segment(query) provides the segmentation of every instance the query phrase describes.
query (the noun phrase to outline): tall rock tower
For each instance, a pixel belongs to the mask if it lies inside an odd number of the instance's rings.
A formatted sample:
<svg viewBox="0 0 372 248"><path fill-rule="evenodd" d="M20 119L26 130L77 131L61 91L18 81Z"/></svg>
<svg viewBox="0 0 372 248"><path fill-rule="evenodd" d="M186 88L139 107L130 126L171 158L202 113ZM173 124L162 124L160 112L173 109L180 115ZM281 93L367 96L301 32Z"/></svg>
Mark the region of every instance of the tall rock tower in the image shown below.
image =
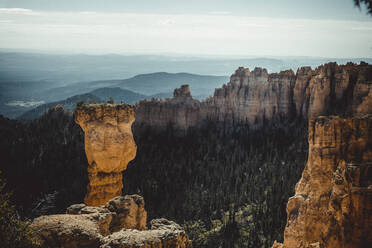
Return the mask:
<svg viewBox="0 0 372 248"><path fill-rule="evenodd" d="M121 195L123 186L122 181L122 171L126 170L128 163L135 158L137 147L134 140L131 127L135 119L134 111L130 105L124 104L115 105L113 104L91 104L79 106L75 111L74 116L75 120L82 128L84 132L85 148L87 159L89 164L88 169L89 183L87 189L87 193L84 201L88 205L95 206L102 205L114 197Z"/></svg>

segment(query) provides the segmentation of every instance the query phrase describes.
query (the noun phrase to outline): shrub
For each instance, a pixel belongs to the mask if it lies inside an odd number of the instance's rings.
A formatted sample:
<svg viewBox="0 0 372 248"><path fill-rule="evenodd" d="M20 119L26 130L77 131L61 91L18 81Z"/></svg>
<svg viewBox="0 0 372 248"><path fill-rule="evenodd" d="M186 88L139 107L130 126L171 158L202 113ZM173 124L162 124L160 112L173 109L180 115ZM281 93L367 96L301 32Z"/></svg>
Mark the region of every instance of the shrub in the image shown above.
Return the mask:
<svg viewBox="0 0 372 248"><path fill-rule="evenodd" d="M4 180L0 178L0 247L15 248L26 248L39 247L37 242L35 238L33 237L32 232L29 227L29 223L24 221L20 220L15 209L15 206L11 205L10 198L11 194L4 190L6 184Z"/></svg>

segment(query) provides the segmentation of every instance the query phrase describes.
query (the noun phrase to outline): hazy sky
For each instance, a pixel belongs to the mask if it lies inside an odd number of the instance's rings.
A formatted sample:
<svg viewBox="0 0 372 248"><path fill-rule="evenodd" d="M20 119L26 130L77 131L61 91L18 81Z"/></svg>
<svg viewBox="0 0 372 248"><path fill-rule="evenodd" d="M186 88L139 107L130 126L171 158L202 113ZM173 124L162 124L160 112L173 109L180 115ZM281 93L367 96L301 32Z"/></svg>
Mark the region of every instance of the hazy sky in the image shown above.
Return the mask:
<svg viewBox="0 0 372 248"><path fill-rule="evenodd" d="M308 56L335 57L372 57L372 17L365 14L365 9L361 11L353 6L353 0L197 0L28 0L0 0L0 48L29 49L63 52L98 53L144 53L169 54L173 53L194 55L203 54L207 55Z"/></svg>

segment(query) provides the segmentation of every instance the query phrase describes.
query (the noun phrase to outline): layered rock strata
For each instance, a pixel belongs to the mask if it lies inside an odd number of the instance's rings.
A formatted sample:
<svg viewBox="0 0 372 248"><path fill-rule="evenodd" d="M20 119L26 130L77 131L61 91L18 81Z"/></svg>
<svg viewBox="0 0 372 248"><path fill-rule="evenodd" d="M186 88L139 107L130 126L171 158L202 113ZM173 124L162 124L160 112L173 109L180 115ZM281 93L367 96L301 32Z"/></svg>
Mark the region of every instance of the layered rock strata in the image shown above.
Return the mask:
<svg viewBox="0 0 372 248"><path fill-rule="evenodd" d="M135 110L137 118L136 125L162 127L172 124L177 128L182 130L199 125L208 120L231 123L232 122L240 122L247 123L253 126L260 126L266 122L289 120L296 118L309 119L324 115L331 115L352 116L362 114L372 113L372 66L363 62L358 65L351 63L344 65L338 65L334 63L330 63L320 66L313 70L309 67L299 68L295 74L292 70L269 74L266 69L256 68L252 71L246 68L241 67L230 77L230 82L215 90L214 95L201 102L192 99L188 87L184 86L180 89L176 89L173 98L160 100L156 99L142 101L137 104Z"/></svg>
<svg viewBox="0 0 372 248"><path fill-rule="evenodd" d="M103 205L110 199L121 194L123 186L122 179L122 171L126 169L128 163L135 158L137 148L133 138L131 127L135 119L134 110L130 105L124 104L117 105L111 104L90 104L80 106L75 110L74 115L75 121L80 125L84 132L85 151L89 165L88 167L89 183L87 190L87 194L84 201L87 205L94 206Z"/></svg>
<svg viewBox="0 0 372 248"><path fill-rule="evenodd" d="M369 247L372 243L372 115L363 117L345 119L337 117L319 117L309 122L309 157L301 178L296 187L295 195L289 199L287 206L287 223L284 234L284 244L275 243L273 247L298 248L319 247L324 248L339 247L356 248Z"/></svg>
<svg viewBox="0 0 372 248"><path fill-rule="evenodd" d="M72 205L67 209L66 214L43 216L35 219L31 225L36 237L40 242L43 248L125 248L145 248L149 247L158 248L190 248L192 245L184 231L179 225L171 221L164 219L158 219L150 221L150 229L147 229L146 222L147 215L144 206L144 201L142 197L137 195L127 195L123 197L117 197L107 202L107 205L97 206L87 206L83 204Z"/></svg>

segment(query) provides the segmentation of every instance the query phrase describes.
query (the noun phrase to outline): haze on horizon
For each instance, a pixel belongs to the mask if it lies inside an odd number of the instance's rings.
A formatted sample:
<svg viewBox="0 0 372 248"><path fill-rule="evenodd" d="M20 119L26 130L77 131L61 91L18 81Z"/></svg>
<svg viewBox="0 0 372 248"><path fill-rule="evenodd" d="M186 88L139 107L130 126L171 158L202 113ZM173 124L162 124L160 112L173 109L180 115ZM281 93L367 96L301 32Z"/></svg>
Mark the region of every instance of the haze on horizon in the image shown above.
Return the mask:
<svg viewBox="0 0 372 248"><path fill-rule="evenodd" d="M268 0L264 1L228 0L181 1L169 0L148 1L142 0L135 1L119 0L102 1L96 0L67 0L63 1L53 0L0 0L0 49L23 49L55 52L101 54L113 53L124 54L177 54L200 55L229 55L242 56L246 55L267 56L312 56L337 58L356 57L372 58L372 18L366 14L366 10L354 7L352 0L315 0L311 1L299 0Z"/></svg>

